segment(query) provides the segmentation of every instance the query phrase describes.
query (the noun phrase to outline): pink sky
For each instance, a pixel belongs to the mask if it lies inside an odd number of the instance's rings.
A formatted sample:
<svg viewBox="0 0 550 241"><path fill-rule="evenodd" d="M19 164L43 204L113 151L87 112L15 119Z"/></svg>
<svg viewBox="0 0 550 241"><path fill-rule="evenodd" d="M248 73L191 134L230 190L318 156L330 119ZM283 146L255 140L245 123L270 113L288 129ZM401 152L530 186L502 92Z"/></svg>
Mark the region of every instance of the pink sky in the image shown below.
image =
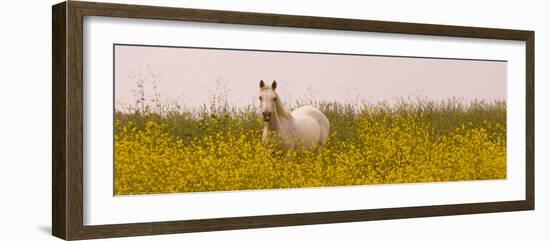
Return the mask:
<svg viewBox="0 0 550 241"><path fill-rule="evenodd" d="M415 58L295 53L179 48L132 46L117 45L115 49L115 99L117 103L133 103L135 99L132 89L136 89L136 76L143 76L149 80L158 79L158 90L164 98L175 100L190 107L201 106L215 90L217 81L227 86L229 103L239 106L254 104L258 94L258 82L262 79L269 83L276 79L279 85L277 90L283 101L287 103L315 91L315 98L322 100L337 100L341 102L362 101L373 103L380 101L419 95L435 100L439 100L454 97L469 101L476 99L495 100L506 100L506 62ZM149 77L149 72L162 77ZM151 92L150 85L146 85L146 91Z"/></svg>

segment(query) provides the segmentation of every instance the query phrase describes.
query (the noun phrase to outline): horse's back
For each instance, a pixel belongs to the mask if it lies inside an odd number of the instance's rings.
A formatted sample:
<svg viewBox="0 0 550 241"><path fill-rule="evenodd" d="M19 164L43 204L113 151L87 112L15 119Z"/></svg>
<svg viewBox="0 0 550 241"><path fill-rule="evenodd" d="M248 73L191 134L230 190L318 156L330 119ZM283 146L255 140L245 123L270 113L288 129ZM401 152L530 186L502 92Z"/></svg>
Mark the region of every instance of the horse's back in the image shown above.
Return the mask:
<svg viewBox="0 0 550 241"><path fill-rule="evenodd" d="M299 118L308 117L312 119L319 127L319 138L318 140L319 144L324 144L328 140L328 136L330 128L330 124L328 120L324 114L318 109L314 107L310 106L303 106L293 111L292 114L295 118Z"/></svg>

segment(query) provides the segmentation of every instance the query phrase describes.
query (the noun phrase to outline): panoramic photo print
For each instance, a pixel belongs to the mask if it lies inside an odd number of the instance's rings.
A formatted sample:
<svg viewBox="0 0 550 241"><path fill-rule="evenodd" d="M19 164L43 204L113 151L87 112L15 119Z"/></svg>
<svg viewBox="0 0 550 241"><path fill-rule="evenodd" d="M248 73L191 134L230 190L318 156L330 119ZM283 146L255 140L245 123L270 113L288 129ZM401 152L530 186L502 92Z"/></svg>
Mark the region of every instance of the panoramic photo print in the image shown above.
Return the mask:
<svg viewBox="0 0 550 241"><path fill-rule="evenodd" d="M452 59L402 56L386 56L205 48L127 45L114 45L114 195L123 195L246 190L435 182L494 180L506 178L506 122L507 62L495 60Z"/></svg>

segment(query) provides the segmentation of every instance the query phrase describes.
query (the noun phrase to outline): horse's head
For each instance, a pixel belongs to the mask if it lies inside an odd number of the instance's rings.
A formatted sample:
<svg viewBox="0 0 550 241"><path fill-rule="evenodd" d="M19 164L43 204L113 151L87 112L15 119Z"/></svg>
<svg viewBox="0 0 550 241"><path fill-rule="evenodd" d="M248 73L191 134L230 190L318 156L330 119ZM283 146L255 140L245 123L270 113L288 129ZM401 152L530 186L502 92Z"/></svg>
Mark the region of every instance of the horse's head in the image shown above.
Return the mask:
<svg viewBox="0 0 550 241"><path fill-rule="evenodd" d="M267 87L262 79L259 84L260 90L259 94L260 106L260 110L262 114L263 119L265 122L269 122L274 112L276 112L276 103L278 96L276 92L275 92L277 85L276 81L272 82L271 86Z"/></svg>

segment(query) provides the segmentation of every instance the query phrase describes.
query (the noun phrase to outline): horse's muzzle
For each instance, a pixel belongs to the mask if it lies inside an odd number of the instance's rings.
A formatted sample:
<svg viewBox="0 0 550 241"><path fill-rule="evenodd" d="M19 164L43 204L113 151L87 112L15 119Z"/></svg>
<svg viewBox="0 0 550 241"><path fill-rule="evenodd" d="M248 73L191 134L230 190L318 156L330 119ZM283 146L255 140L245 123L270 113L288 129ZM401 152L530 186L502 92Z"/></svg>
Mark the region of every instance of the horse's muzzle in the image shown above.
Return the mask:
<svg viewBox="0 0 550 241"><path fill-rule="evenodd" d="M269 112L262 112L262 115L263 119L265 122L269 122L271 117L271 114L273 113Z"/></svg>

